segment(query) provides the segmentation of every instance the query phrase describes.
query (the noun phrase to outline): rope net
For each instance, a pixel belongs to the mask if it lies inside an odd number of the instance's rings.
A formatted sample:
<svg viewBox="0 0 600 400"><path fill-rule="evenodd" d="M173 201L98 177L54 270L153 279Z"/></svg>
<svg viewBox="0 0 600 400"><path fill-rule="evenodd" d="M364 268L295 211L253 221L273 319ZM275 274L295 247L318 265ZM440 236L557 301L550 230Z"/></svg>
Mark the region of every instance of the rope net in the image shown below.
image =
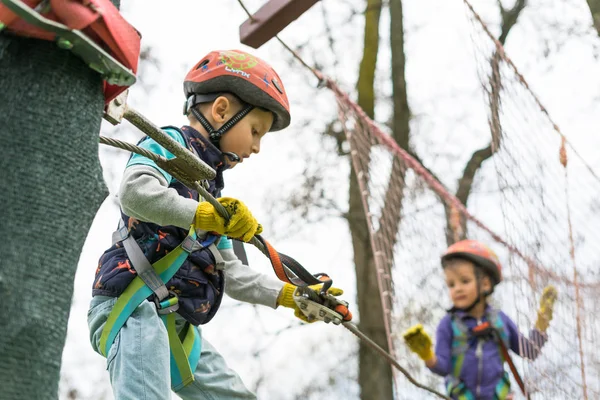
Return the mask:
<svg viewBox="0 0 600 400"><path fill-rule="evenodd" d="M488 126L479 132L489 138L489 146L476 153L483 161L472 179L468 177L458 182L456 194L462 196L463 183L471 183L468 209L416 160L394 141L392 132L376 125L333 81L322 78L337 98L340 122L350 145L352 164L357 177L368 222L378 275L378 281L386 318L386 329L392 354L414 372L413 376L421 382L436 385L441 381L424 368L422 362L408 352L400 334L419 321L431 335L450 304L438 258L448 244L465 237L479 240L493 248L502 259L504 280L494 296L493 304L512 318L526 337L535 324L540 296L544 287L550 283L557 288L559 295L548 332L549 339L536 361L513 357L533 399L600 398L599 324L594 318L600 310L600 279L599 275L600 253L594 249L600 237L600 203L594 194L600 193L600 179L570 145L509 58L467 2L467 15L473 25L472 34L482 92L482 100L486 102ZM518 392L518 386L512 381L513 392Z"/></svg>

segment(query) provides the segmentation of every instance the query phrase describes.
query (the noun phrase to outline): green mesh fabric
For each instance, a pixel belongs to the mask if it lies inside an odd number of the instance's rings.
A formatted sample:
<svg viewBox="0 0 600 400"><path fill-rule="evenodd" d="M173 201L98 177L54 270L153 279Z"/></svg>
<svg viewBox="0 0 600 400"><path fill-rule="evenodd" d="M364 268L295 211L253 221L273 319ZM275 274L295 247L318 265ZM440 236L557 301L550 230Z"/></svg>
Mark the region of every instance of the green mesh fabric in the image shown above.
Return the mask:
<svg viewBox="0 0 600 400"><path fill-rule="evenodd" d="M100 76L69 52L58 48L54 43L16 37L0 34L0 206L0 322L0 375L2 379L0 398L13 399L56 399L62 354L73 290L73 281L82 246L97 209L107 194L98 157L98 140L103 104Z"/></svg>

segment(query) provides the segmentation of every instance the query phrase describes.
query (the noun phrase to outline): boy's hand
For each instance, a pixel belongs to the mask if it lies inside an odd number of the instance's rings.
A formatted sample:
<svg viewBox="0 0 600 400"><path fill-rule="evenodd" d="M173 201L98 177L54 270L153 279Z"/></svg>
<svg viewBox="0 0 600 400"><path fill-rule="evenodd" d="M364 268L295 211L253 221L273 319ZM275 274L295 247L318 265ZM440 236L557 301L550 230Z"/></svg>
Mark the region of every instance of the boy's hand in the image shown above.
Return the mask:
<svg viewBox="0 0 600 400"><path fill-rule="evenodd" d="M427 333L423 330L423 326L421 324L417 324L406 331L403 336L410 350L418 355L423 361L427 361L432 359L434 355L432 348L432 343L431 339Z"/></svg>
<svg viewBox="0 0 600 400"><path fill-rule="evenodd" d="M296 289L296 286L286 283L285 283L283 288L282 288L277 300L277 305L283 306L289 308L294 309L294 315L298 318L305 322L310 323L315 322L315 320L309 321L302 311L300 310L298 306L294 300L293 295ZM334 296L338 296L343 294L343 290L335 287L330 287L327 292ZM309 286L309 288L315 291L320 291L322 285L319 284L315 285Z"/></svg>
<svg viewBox="0 0 600 400"><path fill-rule="evenodd" d="M557 291L555 287L551 285L544 288L540 301L540 306L538 312L537 320L535 326L536 329L545 333L553 316L553 311L554 303L557 297Z"/></svg>
<svg viewBox="0 0 600 400"><path fill-rule="evenodd" d="M245 204L236 199L225 197L216 199L223 205L230 215L230 220L226 223L224 218L218 212L210 203L205 201L199 203L196 212L194 222L194 228L206 231L213 231L246 242L250 241L252 237L262 232L262 227L252 215L250 211Z"/></svg>

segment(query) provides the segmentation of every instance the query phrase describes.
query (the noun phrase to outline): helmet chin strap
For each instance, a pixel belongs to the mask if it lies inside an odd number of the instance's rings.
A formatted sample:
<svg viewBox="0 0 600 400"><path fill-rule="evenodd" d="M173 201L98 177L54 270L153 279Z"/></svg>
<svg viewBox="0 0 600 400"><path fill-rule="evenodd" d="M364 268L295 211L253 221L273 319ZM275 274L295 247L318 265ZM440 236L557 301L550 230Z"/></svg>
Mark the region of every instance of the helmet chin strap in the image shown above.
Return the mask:
<svg viewBox="0 0 600 400"><path fill-rule="evenodd" d="M241 159L236 153L232 152L222 152L223 155L227 157L233 162L237 162L241 161Z"/></svg>
<svg viewBox="0 0 600 400"><path fill-rule="evenodd" d="M232 162L237 162L241 161L240 156L233 152L225 152L221 150L220 144L220 140L223 135L255 108L251 105L247 105L230 119L222 125L219 129L215 130L213 127L203 115L200 111L193 107L189 110L209 134L209 139L214 146L221 151L223 156L228 158Z"/></svg>

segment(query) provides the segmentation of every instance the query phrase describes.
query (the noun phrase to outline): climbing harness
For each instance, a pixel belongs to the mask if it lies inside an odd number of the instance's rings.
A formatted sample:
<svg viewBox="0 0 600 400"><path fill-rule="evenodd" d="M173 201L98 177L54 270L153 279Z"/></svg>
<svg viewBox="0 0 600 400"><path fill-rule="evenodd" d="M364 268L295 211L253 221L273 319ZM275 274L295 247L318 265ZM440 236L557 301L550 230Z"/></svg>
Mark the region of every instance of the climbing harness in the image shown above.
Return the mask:
<svg viewBox="0 0 600 400"><path fill-rule="evenodd" d="M492 340L497 344L498 348L499 354L503 362L507 362L516 381L524 395L529 399L524 383L520 376L508 351L508 337L504 328L504 324L496 309L491 309L487 315L489 320L479 324L470 330L464 322L452 312L451 324L453 332L452 351L451 363L452 367L452 373L449 377L446 387L447 393L454 398L461 400L475 400L476 396L468 389L460 379L466 351L469 347L469 340L474 339L477 341L476 355L479 363L478 368L478 372L480 375L483 361L483 344L487 341ZM502 377L495 389L495 398L500 399L505 399L510 391L510 380L507 372L504 372Z"/></svg>
<svg viewBox="0 0 600 400"><path fill-rule="evenodd" d="M181 333L177 332L174 313L178 308L178 298L176 294L167 290L165 284L172 278L182 265L190 253L205 247L212 249L215 245L216 236L209 236L206 241L199 243L196 239L195 228L191 227L188 235L181 244L171 251L165 256L151 265L135 240L129 233L126 226L121 222L119 229L113 235L113 243L122 242L129 258L136 270L137 276L133 281L117 299L116 303L109 315L101 335L99 348L101 353L106 357L116 336L129 317L140 304L154 293L154 299L158 313L166 327L168 334L171 356L171 384L174 391L179 390L194 380L193 373L199 359L201 351L201 341L195 329L187 321Z"/></svg>
<svg viewBox="0 0 600 400"><path fill-rule="evenodd" d="M134 84L140 50L140 35L121 15L116 7L108 0L0 0L0 31L5 30L16 35L55 41L59 47L71 51L82 59L92 69L100 73L104 81L104 96L107 104L129 86Z"/></svg>
<svg viewBox="0 0 600 400"><path fill-rule="evenodd" d="M331 278L324 274L312 274L293 258L278 252L262 236L258 235L252 238L250 242L269 258L275 273L280 280L295 285L294 300L308 320L321 320L327 323L341 324L384 358L404 375L412 384L441 398L450 399L449 397L416 381L391 355L362 332L350 321L352 317L348 309L348 303L327 293L332 284ZM195 190L218 211L220 215L228 220L229 216L226 210L204 187L204 180L214 178L215 174L214 170L188 150L135 110L127 106L126 101L127 92L125 92L106 107L104 118L115 125L125 119L163 146L174 155L174 159L168 160L144 149L126 142L100 136L100 143L126 150L145 156L157 163L159 167L165 169L176 179L185 185ZM316 292L306 286L321 284L321 290ZM146 292L149 297L153 293L148 287Z"/></svg>

